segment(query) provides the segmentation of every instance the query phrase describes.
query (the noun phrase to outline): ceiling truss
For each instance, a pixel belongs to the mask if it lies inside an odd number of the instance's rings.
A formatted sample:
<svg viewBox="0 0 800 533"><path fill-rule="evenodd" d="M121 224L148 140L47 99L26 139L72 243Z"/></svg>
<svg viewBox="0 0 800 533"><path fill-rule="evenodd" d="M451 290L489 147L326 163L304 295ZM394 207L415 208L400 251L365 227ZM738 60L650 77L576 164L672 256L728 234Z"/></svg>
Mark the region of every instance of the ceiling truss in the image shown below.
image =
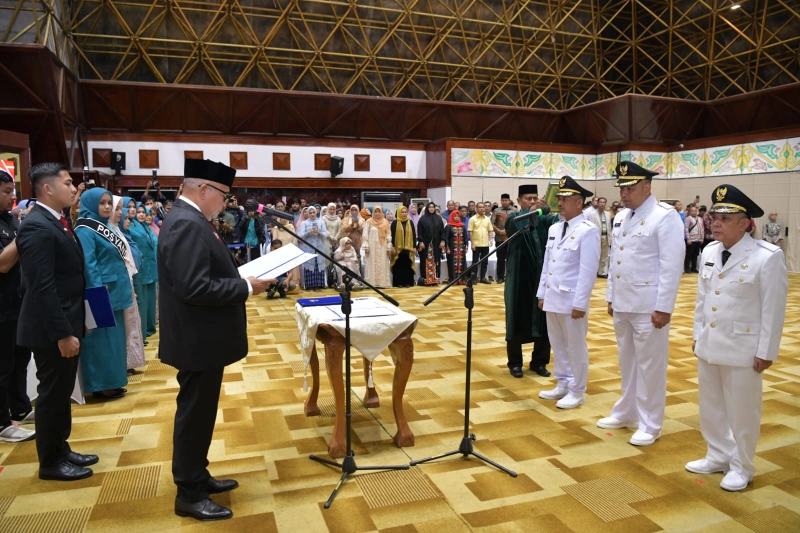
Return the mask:
<svg viewBox="0 0 800 533"><path fill-rule="evenodd" d="M800 2L796 0L740 0L741 8L731 10L732 0L0 0L0 34L3 42L33 42L45 44L82 79L113 80L260 88L565 110L624 94L636 94L706 101L800 81Z"/></svg>

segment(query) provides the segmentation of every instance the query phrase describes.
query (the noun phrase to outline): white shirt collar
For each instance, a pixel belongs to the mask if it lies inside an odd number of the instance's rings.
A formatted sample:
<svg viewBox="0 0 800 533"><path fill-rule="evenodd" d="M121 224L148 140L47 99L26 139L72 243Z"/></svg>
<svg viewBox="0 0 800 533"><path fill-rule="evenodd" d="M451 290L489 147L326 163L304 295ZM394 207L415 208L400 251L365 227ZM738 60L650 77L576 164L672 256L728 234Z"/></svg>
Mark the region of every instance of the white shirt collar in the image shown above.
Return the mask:
<svg viewBox="0 0 800 533"><path fill-rule="evenodd" d="M60 212L53 209L43 203L37 201L37 205L43 208L53 216L57 219L60 220L64 215Z"/></svg>
<svg viewBox="0 0 800 533"><path fill-rule="evenodd" d="M202 211L198 205L194 202L185 196L181 196L180 199L181 200L190 206L194 208L200 212L202 215ZM205 214L204 216L205 219Z"/></svg>

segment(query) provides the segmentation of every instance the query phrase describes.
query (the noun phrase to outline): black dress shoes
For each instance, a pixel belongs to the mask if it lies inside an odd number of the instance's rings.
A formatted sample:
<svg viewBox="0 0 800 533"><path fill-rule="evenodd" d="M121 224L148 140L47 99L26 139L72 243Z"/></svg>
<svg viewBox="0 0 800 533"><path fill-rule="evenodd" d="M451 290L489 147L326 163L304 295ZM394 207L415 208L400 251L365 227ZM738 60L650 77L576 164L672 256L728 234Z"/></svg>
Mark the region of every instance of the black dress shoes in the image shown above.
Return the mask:
<svg viewBox="0 0 800 533"><path fill-rule="evenodd" d="M546 369L546 366L542 365L538 366L531 366L531 370L540 376L545 377L550 377L551 373Z"/></svg>
<svg viewBox="0 0 800 533"><path fill-rule="evenodd" d="M233 515L232 511L228 508L217 504L208 498L196 503L186 503L177 498L175 499L175 514L184 517L191 517L200 521L212 521L230 519Z"/></svg>
<svg viewBox="0 0 800 533"><path fill-rule="evenodd" d="M218 480L212 477L208 481L208 490L210 494L216 494L228 492L235 489L239 486L238 482L235 480Z"/></svg>
<svg viewBox="0 0 800 533"><path fill-rule="evenodd" d="M511 375L516 378L522 378L523 376L523 372L521 367L519 366L514 366L509 369Z"/></svg>
<svg viewBox="0 0 800 533"><path fill-rule="evenodd" d="M40 467L39 474L39 478L43 480L76 481L90 477L94 473L91 469L76 465L66 460L55 467Z"/></svg>
<svg viewBox="0 0 800 533"><path fill-rule="evenodd" d="M98 463L99 459L98 455L90 455L80 454L71 450L66 457L66 460L75 465L81 467L86 467Z"/></svg>

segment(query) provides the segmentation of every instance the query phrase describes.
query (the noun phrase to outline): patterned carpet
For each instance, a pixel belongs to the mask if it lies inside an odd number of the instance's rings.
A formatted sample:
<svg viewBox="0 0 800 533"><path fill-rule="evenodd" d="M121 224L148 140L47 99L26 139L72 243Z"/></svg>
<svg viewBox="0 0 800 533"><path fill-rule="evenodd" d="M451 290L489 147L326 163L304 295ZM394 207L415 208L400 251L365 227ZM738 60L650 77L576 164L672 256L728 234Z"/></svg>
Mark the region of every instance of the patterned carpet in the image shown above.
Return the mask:
<svg viewBox="0 0 800 533"><path fill-rule="evenodd" d="M682 465L705 454L699 428L695 361L691 351L691 326L697 278L684 276L672 325L667 407L663 437L651 448L629 446L630 430L602 430L595 425L618 397L620 384L613 329L602 300L606 282L598 280L592 302L589 337L591 363L586 405L564 412L536 395L553 382L527 371L523 379L513 379L505 369L503 286L478 285L475 291L471 426L476 451L520 474L514 479L474 458L465 460L459 455L403 471L360 472L347 482L329 510L321 508L340 477L338 470L308 460L310 452L325 456L333 422L333 399L323 370L319 417L303 415L302 366L292 300L266 300L260 296L249 301L250 356L226 371L210 458L212 475L237 478L240 489L213 499L234 509L232 521L204 524L172 514L175 492L170 470L172 427L177 386L174 369L154 360L156 341L149 344L147 369L132 378L124 399L75 406L71 443L76 451L101 455L93 478L69 484L38 480L35 443L0 444L0 532L237 532L306 531L357 532L546 531L551 532L750 531L776 533L800 531L800 331L800 275L790 275L790 295L779 361L765 375L764 410L755 481L744 493L727 493L718 487L722 474L702 476L687 473ZM388 290L420 321L415 334L415 363L405 396L405 413L416 436L416 446L399 450L390 442L395 430L391 401L392 364L388 356L377 358L373 375L381 397L381 408L367 410L357 401L365 393L361 359L354 360L353 444L359 466L400 464L456 449L462 439L466 316L461 289L452 289L428 307L421 306L433 288Z"/></svg>

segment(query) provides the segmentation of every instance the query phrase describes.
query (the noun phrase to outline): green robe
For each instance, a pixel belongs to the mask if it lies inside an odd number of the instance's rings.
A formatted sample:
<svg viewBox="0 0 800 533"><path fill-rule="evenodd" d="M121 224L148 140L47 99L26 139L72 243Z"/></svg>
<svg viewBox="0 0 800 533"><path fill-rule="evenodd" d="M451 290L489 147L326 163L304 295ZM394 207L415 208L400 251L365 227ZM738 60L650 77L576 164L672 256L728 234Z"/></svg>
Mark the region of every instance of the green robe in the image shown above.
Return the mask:
<svg viewBox="0 0 800 533"><path fill-rule="evenodd" d="M557 214L537 217L536 226L515 239L509 246L506 263L505 294L506 316L506 341L516 337L521 338L523 343L533 342L535 338L546 335L546 314L538 308L536 295L541 275L549 228L560 220ZM508 239L527 224L525 220L519 226L515 223L515 218L526 213L531 209L526 209L508 215L505 226Z"/></svg>

